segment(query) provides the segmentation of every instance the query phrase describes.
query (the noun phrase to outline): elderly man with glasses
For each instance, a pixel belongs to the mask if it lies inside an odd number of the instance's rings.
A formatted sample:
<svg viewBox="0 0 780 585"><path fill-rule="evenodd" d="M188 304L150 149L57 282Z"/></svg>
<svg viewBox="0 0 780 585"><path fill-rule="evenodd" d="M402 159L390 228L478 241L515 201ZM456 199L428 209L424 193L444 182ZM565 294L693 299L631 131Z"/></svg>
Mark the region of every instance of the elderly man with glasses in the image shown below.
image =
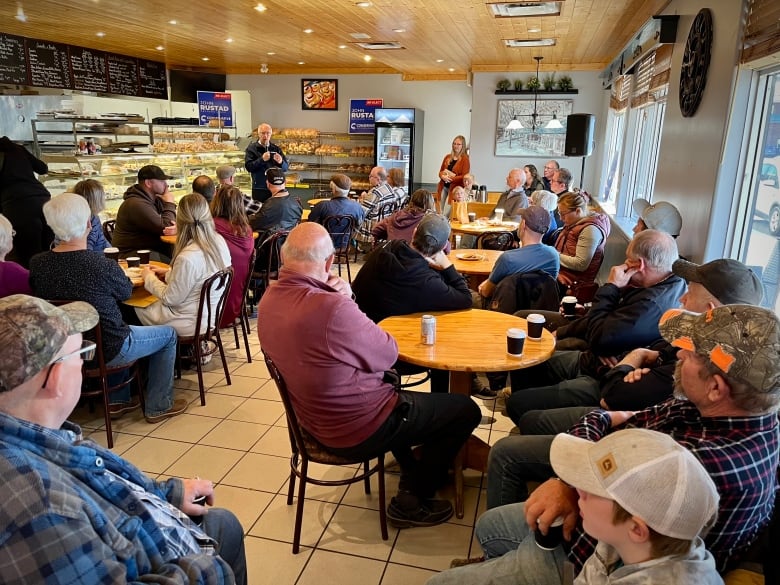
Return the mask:
<svg viewBox="0 0 780 585"><path fill-rule="evenodd" d="M551 189L551 181L553 177L554 172L560 169L560 167L558 162L554 160L549 160L545 165L543 169L543 174L542 181L544 185L544 189L550 191Z"/></svg>

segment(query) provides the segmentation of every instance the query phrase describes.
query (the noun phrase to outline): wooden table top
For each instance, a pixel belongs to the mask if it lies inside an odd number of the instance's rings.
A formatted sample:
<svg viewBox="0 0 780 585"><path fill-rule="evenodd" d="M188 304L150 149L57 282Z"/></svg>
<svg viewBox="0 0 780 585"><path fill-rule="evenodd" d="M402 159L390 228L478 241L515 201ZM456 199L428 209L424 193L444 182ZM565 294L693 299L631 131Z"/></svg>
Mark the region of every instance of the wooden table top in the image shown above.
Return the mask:
<svg viewBox="0 0 780 585"><path fill-rule="evenodd" d="M128 277L131 281L134 287L142 287L144 283L142 276L132 277L128 275ZM150 260L150 264L162 268L170 268L169 264L164 263L158 261ZM121 268L125 271L127 270L127 263L125 259L120 259L118 262Z"/></svg>
<svg viewBox="0 0 780 585"><path fill-rule="evenodd" d="M310 208L323 201L327 201L331 198L314 198L308 200L308 204Z"/></svg>
<svg viewBox="0 0 780 585"><path fill-rule="evenodd" d="M497 260L504 252L499 250L477 249L453 249L448 256L457 271L462 274L469 275L477 275L486 276L490 274Z"/></svg>
<svg viewBox="0 0 780 585"><path fill-rule="evenodd" d="M517 230L520 223L508 221L502 222L499 224L493 224L478 221L476 222L462 224L458 222L454 221L451 224L451 231L454 233L458 233L472 235L479 235L483 233L505 231L513 232Z"/></svg>
<svg viewBox="0 0 780 585"><path fill-rule="evenodd" d="M520 369L544 362L551 356L555 348L555 341L550 332L545 329L541 340L526 340L523 355L519 358L506 353L506 329L513 327L528 331L525 319L498 312L475 309L461 311L429 313L437 317L436 340L435 345L422 345L421 340L421 313L386 318L379 323L380 327L394 337L399 346L399 358L416 365L453 371L482 372Z"/></svg>

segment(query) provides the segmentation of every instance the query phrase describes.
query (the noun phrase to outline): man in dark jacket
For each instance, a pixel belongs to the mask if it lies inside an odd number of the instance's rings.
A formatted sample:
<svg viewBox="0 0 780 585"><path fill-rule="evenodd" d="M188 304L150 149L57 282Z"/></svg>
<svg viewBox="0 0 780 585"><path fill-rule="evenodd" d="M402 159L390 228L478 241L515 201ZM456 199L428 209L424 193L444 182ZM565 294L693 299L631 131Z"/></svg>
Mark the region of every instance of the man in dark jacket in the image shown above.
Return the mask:
<svg viewBox="0 0 780 585"><path fill-rule="evenodd" d="M167 226L175 226L176 216L176 205L173 194L169 191L167 181L173 178L163 172L159 166L148 165L141 168L138 173L138 183L128 188L123 197L124 201L118 209L112 244L120 250L120 254L126 256L140 249L148 249L157 254L152 259L170 261L170 246L161 241L160 237L164 234ZM170 230L174 235L175 230Z"/></svg>
<svg viewBox="0 0 780 585"><path fill-rule="evenodd" d="M288 161L282 149L278 145L271 143L272 127L264 122L257 127L258 141L252 143L246 148L245 157L245 167L252 177L252 199L263 203L273 195L266 185L266 172L273 168L279 169L283 172L287 172L289 165Z"/></svg>
<svg viewBox="0 0 780 585"><path fill-rule="evenodd" d="M370 253L352 285L358 307L375 323L387 317L418 312L467 309L471 307L472 298L465 279L457 272L444 252L450 233L449 221L441 215L428 213L420 222L414 232L411 245L404 240L391 240ZM448 372L432 371L431 389L435 392L448 392ZM412 373L406 363L400 367L400 373Z"/></svg>

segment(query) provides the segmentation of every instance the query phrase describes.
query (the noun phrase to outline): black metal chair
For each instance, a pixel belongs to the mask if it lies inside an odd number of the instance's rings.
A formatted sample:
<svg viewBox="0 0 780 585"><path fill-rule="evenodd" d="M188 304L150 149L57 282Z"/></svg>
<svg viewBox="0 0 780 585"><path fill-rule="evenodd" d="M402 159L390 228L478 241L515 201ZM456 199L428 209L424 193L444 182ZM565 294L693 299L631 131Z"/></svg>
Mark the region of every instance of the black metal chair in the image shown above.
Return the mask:
<svg viewBox="0 0 780 585"><path fill-rule="evenodd" d="M257 253L254 268L251 274L251 288L253 295L252 305L254 306L258 303L260 298L269 285L271 280L276 280L278 277L278 272L281 265L281 257L280 250L289 233L287 230L280 230L270 235L257 245L256 249Z"/></svg>
<svg viewBox="0 0 780 585"><path fill-rule="evenodd" d="M352 236L357 227L357 221L353 216L347 215L336 215L326 217L323 221L323 225L330 235L333 241L334 249L334 259L337 265L339 277L341 277L341 268L342 262L345 264L349 282L352 283L351 276L349 254L349 250L352 243Z"/></svg>
<svg viewBox="0 0 780 585"><path fill-rule="evenodd" d="M229 267L216 273L204 281L200 293L195 332L192 336L179 336L177 345L176 368L176 377L181 379L181 346L192 346L192 358L197 371L201 404L205 407L205 388L203 380L203 366L201 358L219 351L227 384L232 385L220 333L219 325L223 314L227 296L233 277L233 267ZM219 291L219 297L213 299L215 291ZM203 348L204 343L208 348Z"/></svg>
<svg viewBox="0 0 780 585"><path fill-rule="evenodd" d="M115 228L116 220L108 220L102 223L102 227L104 235L106 239L109 243L112 243L113 235Z"/></svg>
<svg viewBox="0 0 780 585"><path fill-rule="evenodd" d="M269 356L263 352L268 371L274 380L285 408L292 453L290 461L290 479L287 500L287 506L292 505L295 489L296 477L300 479L292 548L293 555L299 552L306 482L328 487L348 485L363 481L366 494L370 494L370 476L376 473L379 487L379 511L382 540L388 540L384 468L384 453L377 454L377 465L369 467L369 461L358 461L332 454L299 424L283 377ZM330 465L348 465L363 464L363 472L350 478L338 480L327 480L310 477L308 473L309 462Z"/></svg>
<svg viewBox="0 0 780 585"><path fill-rule="evenodd" d="M234 319L232 326L235 339L236 349L240 349L240 343L238 334L237 323L241 327L248 363L252 362L248 339L248 334L251 330L247 308L249 290L252 279L252 274L258 250L254 249L250 257L248 270L246 280L242 283L243 289L242 296L241 311L237 319ZM232 286L239 284L233 279Z"/></svg>
<svg viewBox="0 0 780 585"><path fill-rule="evenodd" d="M486 232L479 235L476 241L476 247L479 249L485 249L505 251L511 249L514 243L514 233L507 231L500 231L496 232Z"/></svg>

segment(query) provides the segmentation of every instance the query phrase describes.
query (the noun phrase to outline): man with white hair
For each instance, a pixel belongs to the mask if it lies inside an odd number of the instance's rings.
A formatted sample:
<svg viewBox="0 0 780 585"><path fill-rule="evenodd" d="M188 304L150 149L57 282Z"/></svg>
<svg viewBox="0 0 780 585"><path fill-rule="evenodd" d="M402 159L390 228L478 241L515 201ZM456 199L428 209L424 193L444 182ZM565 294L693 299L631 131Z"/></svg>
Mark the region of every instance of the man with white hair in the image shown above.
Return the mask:
<svg viewBox="0 0 780 585"><path fill-rule="evenodd" d="M341 174L335 174L331 177L330 186L332 195L329 200L321 201L314 206L311 211L309 216L309 220L317 223L323 224L328 217L344 215L354 218L357 227L361 224L365 216L365 212L362 206L349 198L349 194L351 186L351 180L347 175ZM341 240L333 243L338 247L343 248L346 244L346 238L342 238Z"/></svg>
<svg viewBox="0 0 780 585"><path fill-rule="evenodd" d="M252 198L256 201L263 203L273 195L266 183L267 170L272 169L280 169L283 173L287 172L289 165L288 161L281 147L271 142L273 131L271 125L262 122L257 128L258 141L252 143L246 148L245 157L245 169L252 174Z"/></svg>
<svg viewBox="0 0 780 585"><path fill-rule="evenodd" d="M517 210L528 207L529 203L529 199L524 189L526 179L525 172L522 168L514 168L509 171L506 181L508 189L501 194L491 214L491 218L494 218L496 214L496 209L504 209L503 216L505 220L519 222L522 220Z"/></svg>
<svg viewBox="0 0 780 585"><path fill-rule="evenodd" d="M552 191L551 186L551 181L554 174L560 167L558 162L554 160L551 160L544 164L543 170L543 174L542 181L545 190Z"/></svg>

